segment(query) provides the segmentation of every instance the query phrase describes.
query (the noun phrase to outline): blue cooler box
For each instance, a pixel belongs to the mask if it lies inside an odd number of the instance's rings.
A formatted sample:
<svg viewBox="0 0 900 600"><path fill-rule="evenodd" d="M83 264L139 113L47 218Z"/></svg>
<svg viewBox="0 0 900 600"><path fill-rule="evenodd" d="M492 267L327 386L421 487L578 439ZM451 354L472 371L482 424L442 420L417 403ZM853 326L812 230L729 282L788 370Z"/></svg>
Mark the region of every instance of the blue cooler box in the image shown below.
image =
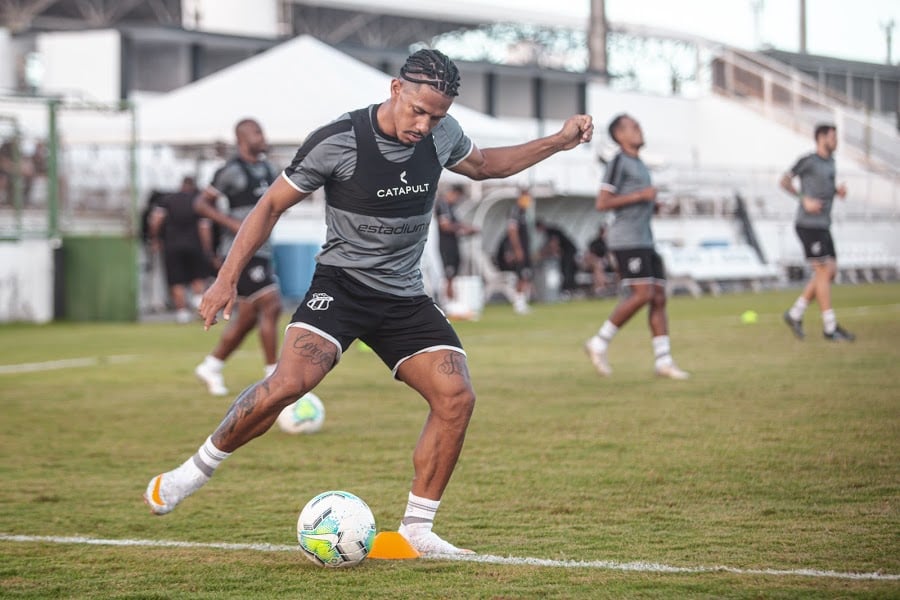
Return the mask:
<svg viewBox="0 0 900 600"><path fill-rule="evenodd" d="M322 246L315 243L279 243L273 245L275 270L279 282L280 292L284 298L295 299L302 299L305 295L311 282L316 264L315 257Z"/></svg>

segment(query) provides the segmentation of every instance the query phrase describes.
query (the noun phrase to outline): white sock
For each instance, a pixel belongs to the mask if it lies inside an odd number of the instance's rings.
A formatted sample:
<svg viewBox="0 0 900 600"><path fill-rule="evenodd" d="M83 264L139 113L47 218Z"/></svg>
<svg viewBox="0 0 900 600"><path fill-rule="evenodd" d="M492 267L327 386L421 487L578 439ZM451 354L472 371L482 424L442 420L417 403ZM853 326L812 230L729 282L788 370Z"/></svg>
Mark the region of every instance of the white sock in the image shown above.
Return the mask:
<svg viewBox="0 0 900 600"><path fill-rule="evenodd" d="M225 363L221 360L211 355L207 355L203 363L204 366L213 371L219 373L221 372Z"/></svg>
<svg viewBox="0 0 900 600"><path fill-rule="evenodd" d="M605 351L615 335L618 331L620 329L610 321L606 320L593 338L593 343L595 348L600 351Z"/></svg>
<svg viewBox="0 0 900 600"><path fill-rule="evenodd" d="M440 504L440 500L434 500L418 497L409 491L408 502L405 514L402 520L402 525L408 529L424 530L431 531L435 515Z"/></svg>
<svg viewBox="0 0 900 600"><path fill-rule="evenodd" d="M265 377L268 377L275 371L277 364L268 364L270 365L265 365L264 369L264 373Z"/></svg>
<svg viewBox="0 0 900 600"><path fill-rule="evenodd" d="M833 308L822 312L822 316L824 332L828 334L832 334L835 330L837 325L836 316Z"/></svg>
<svg viewBox="0 0 900 600"><path fill-rule="evenodd" d="M150 486L159 486L152 491L148 486L148 497L160 494L163 500L162 510L156 514L164 514L171 511L183 500L202 487L211 477L214 471L224 459L228 457L230 453L220 451L213 444L210 437L204 443L195 454L175 469L151 480Z"/></svg>
<svg viewBox="0 0 900 600"><path fill-rule="evenodd" d="M652 338L652 344L655 357L655 364L656 368L660 368L670 366L673 364L673 360L671 356L670 339L668 335L661 335Z"/></svg>
<svg viewBox="0 0 900 600"><path fill-rule="evenodd" d="M803 317L808 304L807 300L803 296L799 296L795 302L789 310L789 315L793 320L798 321L802 320Z"/></svg>
<svg viewBox="0 0 900 600"><path fill-rule="evenodd" d="M198 450L197 453L189 460L208 477L211 477L213 473L220 463L230 456L232 453L220 451L213 443L210 436Z"/></svg>

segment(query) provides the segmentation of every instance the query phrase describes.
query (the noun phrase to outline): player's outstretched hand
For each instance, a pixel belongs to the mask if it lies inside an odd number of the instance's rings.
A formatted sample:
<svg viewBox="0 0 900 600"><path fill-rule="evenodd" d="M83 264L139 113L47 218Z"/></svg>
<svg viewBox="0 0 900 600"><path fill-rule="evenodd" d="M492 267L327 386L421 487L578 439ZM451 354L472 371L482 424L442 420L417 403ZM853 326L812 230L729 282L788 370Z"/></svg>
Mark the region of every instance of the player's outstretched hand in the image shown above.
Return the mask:
<svg viewBox="0 0 900 600"><path fill-rule="evenodd" d="M568 150L574 148L580 144L590 142L592 138L594 126L590 115L575 115L567 119L558 134L562 140L562 150Z"/></svg>
<svg viewBox="0 0 900 600"><path fill-rule="evenodd" d="M219 310L223 310L223 317L226 321L230 319L236 297L236 290L234 286L226 284L221 280L218 277L208 290L203 294L199 308L199 313L204 323L204 329L207 330L217 322L217 315Z"/></svg>

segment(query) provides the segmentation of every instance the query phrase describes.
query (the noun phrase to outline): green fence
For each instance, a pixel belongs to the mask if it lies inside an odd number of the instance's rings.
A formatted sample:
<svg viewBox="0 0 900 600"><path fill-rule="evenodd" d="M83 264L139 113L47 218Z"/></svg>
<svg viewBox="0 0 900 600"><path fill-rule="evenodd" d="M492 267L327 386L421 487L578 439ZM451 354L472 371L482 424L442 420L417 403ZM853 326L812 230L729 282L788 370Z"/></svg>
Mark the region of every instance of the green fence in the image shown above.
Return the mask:
<svg viewBox="0 0 900 600"><path fill-rule="evenodd" d="M136 268L137 252L135 240L121 237L62 237L62 258L64 277L64 288L62 314L65 319L79 321L136 321L138 316L138 285Z"/></svg>

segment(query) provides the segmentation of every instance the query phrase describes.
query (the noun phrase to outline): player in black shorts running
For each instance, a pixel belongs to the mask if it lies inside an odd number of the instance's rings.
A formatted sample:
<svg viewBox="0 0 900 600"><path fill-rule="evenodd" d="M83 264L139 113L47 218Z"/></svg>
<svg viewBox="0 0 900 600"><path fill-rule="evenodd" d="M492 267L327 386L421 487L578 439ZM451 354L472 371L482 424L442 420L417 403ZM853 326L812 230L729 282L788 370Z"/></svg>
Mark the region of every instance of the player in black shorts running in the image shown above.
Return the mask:
<svg viewBox="0 0 900 600"><path fill-rule="evenodd" d="M620 300L595 335L586 342L585 349L595 369L603 376L611 375L612 371L607 358L608 347L617 333L638 311L647 306L656 375L678 380L688 379L689 374L678 367L672 357L667 313L666 276L662 259L656 251L651 222L656 205L657 189L653 186L649 170L640 158L639 153L644 144L643 132L638 122L628 114L620 114L611 121L608 129L610 137L619 145L620 151L608 165L596 201L597 210L613 211L614 219L609 227L608 244L615 258L616 268L621 284L627 291L627 295Z"/></svg>
<svg viewBox="0 0 900 600"><path fill-rule="evenodd" d="M833 155L837 145L836 128L832 125L824 124L816 127L815 132L816 151L800 158L788 173L784 174L780 182L781 187L799 200L795 221L795 228L804 250L805 255L813 271L812 277L792 306L783 316L785 321L797 339L804 339L802 319L808 304L815 299L821 311L825 340L838 342L855 340L855 336L838 325L831 301L831 284L837 272L835 247L830 231L832 209L834 197L846 198L846 185L836 185L836 170ZM800 179L800 192L794 186L794 176Z"/></svg>
<svg viewBox="0 0 900 600"><path fill-rule="evenodd" d="M387 101L348 113L312 133L298 150L292 163L273 184L245 220L215 282L204 296L200 311L207 327L213 325L220 309L227 320L231 314L238 274L265 240L281 214L320 187L325 189L327 234L309 291L289 324L275 373L240 394L219 426L194 455L177 468L152 478L144 496L154 514L165 514L208 481L216 467L235 450L269 430L283 408L314 387L335 367L344 352L356 338L368 344L393 372L394 377L421 393L430 409L413 454L414 477L400 532L421 555L467 552L438 537L432 530L434 516L460 453L475 401L465 353L453 328L425 292L419 264L426 239L441 171L445 168L477 180L513 175L560 151L568 150L591 140L593 129L590 115L571 116L557 133L512 147L480 149L473 144L448 112L460 84L456 65L436 50L421 50L408 57L397 78L392 79Z"/></svg>

